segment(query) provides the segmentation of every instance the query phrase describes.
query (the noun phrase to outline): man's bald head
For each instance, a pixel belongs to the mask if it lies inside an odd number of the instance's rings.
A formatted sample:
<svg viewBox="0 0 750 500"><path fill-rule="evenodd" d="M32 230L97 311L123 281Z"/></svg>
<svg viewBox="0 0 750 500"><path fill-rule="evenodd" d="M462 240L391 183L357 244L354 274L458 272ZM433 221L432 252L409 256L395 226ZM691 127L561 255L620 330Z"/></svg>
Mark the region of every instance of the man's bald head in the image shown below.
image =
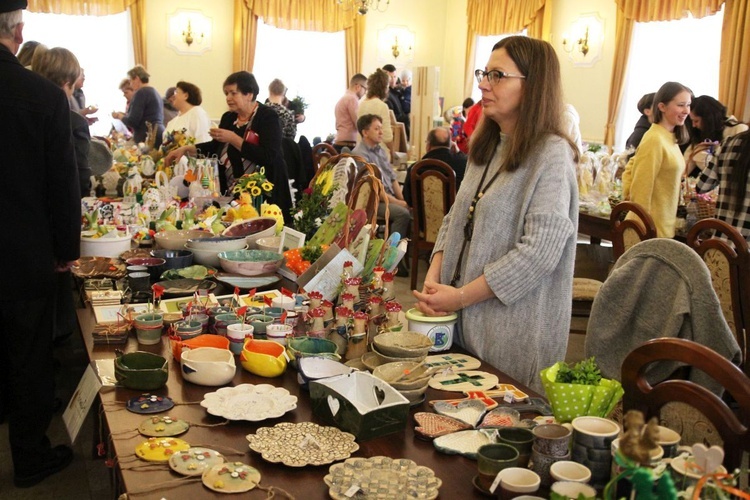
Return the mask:
<svg viewBox="0 0 750 500"><path fill-rule="evenodd" d="M427 138L427 150L429 151L436 148L443 147L450 147L451 138L449 130L445 127L438 127L429 131Z"/></svg>

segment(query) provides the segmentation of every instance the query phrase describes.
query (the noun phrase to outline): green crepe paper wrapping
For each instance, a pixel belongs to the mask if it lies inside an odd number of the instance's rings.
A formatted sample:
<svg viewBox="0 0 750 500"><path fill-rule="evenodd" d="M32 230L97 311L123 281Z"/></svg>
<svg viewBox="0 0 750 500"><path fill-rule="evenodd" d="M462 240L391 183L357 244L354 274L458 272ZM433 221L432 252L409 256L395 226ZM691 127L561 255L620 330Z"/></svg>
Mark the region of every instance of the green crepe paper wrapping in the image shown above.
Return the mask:
<svg viewBox="0 0 750 500"><path fill-rule="evenodd" d="M590 416L607 417L624 394L621 384L617 380L602 379L597 386L555 382L559 370L563 363L559 362L543 370L540 375L542 383L556 419L558 423L570 422L575 418L581 416Z"/></svg>

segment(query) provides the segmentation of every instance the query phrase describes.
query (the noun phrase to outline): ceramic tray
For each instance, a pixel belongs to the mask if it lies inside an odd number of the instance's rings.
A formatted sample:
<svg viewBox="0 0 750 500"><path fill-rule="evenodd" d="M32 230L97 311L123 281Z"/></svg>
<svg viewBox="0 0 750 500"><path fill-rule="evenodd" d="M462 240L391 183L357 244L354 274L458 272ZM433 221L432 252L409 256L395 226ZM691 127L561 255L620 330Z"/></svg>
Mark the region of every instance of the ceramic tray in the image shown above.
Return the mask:
<svg viewBox="0 0 750 500"><path fill-rule="evenodd" d="M173 454L182 451L188 450L191 446L183 440L176 438L166 438L152 437L137 446L135 452L138 457L144 460L154 462L167 462Z"/></svg>
<svg viewBox="0 0 750 500"><path fill-rule="evenodd" d="M418 412L414 414L414 419L418 425L415 428L415 432L421 437L431 439L458 431L470 429L469 425L454 418L429 412Z"/></svg>
<svg viewBox="0 0 750 500"><path fill-rule="evenodd" d="M457 392L486 390L495 387L498 383L499 379L496 375L481 371L458 371L452 374L437 374L429 380L429 386L435 389L445 391L453 391Z"/></svg>
<svg viewBox="0 0 750 500"><path fill-rule="evenodd" d="M179 474L187 476L197 476L202 475L204 471L214 466L225 462L225 457L218 452L210 449L196 447L170 455L169 464L170 468Z"/></svg>
<svg viewBox="0 0 750 500"><path fill-rule="evenodd" d="M174 403L171 398L165 396L161 396L149 394L141 394L143 395L130 399L126 404L126 408L133 413L142 414L147 414L158 413L169 410L174 407Z"/></svg>
<svg viewBox="0 0 750 500"><path fill-rule="evenodd" d="M473 370L478 369L481 365L481 361L471 356L454 353L449 353L447 354L443 354L428 356L425 360L425 365L428 367L454 367L454 369L463 370Z"/></svg>
<svg viewBox="0 0 750 500"><path fill-rule="evenodd" d="M428 467L420 466L408 459L394 459L382 456L367 458L351 458L342 463L332 465L329 470L329 474L324 477L324 481L329 487L329 496L335 500L349 500L353 498L382 499L422 499L429 500L437 498L442 480L434 475L434 471ZM354 495L349 491L355 484L359 489Z"/></svg>
<svg viewBox="0 0 750 500"><path fill-rule="evenodd" d="M105 278L120 279L126 276L126 266L123 260L116 258L86 256L78 259L71 268L71 271L74 276L81 278Z"/></svg>
<svg viewBox="0 0 750 500"><path fill-rule="evenodd" d="M185 432L189 429L189 425L186 421L178 419L174 419L168 416L153 416L141 422L138 429L140 434L151 437L170 437L179 435Z"/></svg>
<svg viewBox="0 0 750 500"><path fill-rule="evenodd" d="M217 287L217 283L207 280L190 279L184 278L165 281L161 281L155 284L164 288L164 298L183 297L192 296L197 290L207 290L209 294Z"/></svg>
<svg viewBox="0 0 750 500"><path fill-rule="evenodd" d="M271 427L259 428L256 433L247 436L250 448L261 455L268 462L281 463L293 467L303 467L309 465L322 465L349 458L351 454L359 449L359 445L354 442L355 436L349 433L344 432L335 427L323 427L311 422L293 423L284 422Z"/></svg>
<svg viewBox="0 0 750 500"><path fill-rule="evenodd" d="M207 409L208 413L231 420L261 421L266 419L279 417L287 412L296 408L297 404L297 397L290 394L286 389L266 384L242 384L234 387L226 387L205 395L201 405Z"/></svg>
<svg viewBox="0 0 750 500"><path fill-rule="evenodd" d="M445 402L438 402L433 405L434 410L439 414L456 419L464 423L473 428L477 426L482 419L487 410L485 405L481 401L474 399L468 399L455 405Z"/></svg>
<svg viewBox="0 0 750 500"><path fill-rule="evenodd" d="M508 408L497 408L488 412L484 417L481 423L478 427L508 427L519 426L521 422L520 413L514 409Z"/></svg>
<svg viewBox="0 0 750 500"><path fill-rule="evenodd" d="M211 266L194 265L179 269L171 269L163 272L160 279L165 280L172 280L185 278L203 280L214 276L217 274L217 270Z"/></svg>
<svg viewBox="0 0 750 500"><path fill-rule="evenodd" d="M478 430L465 430L438 437L434 439L433 444L438 451L448 454L459 454L467 457L476 460L478 451L481 446L495 442L490 437L490 432Z"/></svg>
<svg viewBox="0 0 750 500"><path fill-rule="evenodd" d="M223 493L239 493L248 491L256 487L260 481L261 477L258 470L248 465L241 462L218 464L204 471L202 475L202 482L208 488L216 492Z"/></svg>

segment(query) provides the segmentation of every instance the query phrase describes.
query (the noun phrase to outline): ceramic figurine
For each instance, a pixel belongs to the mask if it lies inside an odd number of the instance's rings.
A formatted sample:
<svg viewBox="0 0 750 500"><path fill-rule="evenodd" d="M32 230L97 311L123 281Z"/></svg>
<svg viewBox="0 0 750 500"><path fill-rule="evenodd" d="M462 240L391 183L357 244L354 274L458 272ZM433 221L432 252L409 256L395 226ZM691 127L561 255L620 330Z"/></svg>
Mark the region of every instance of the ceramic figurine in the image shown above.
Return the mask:
<svg viewBox="0 0 750 500"><path fill-rule="evenodd" d="M346 287L346 292L354 296L354 302L357 303L360 301L359 287L360 287L362 281L361 277L352 277L347 279L346 279L344 283Z"/></svg>
<svg viewBox="0 0 750 500"><path fill-rule="evenodd" d="M398 331L403 326L400 321L399 317L402 307L398 302L392 301L385 304L386 309L387 321L385 326L391 331Z"/></svg>
<svg viewBox="0 0 750 500"><path fill-rule="evenodd" d="M325 311L321 306L313 309L308 312L308 318L307 322L309 326L308 331L308 336L322 338L326 337L325 332L324 321Z"/></svg>
<svg viewBox="0 0 750 500"><path fill-rule="evenodd" d="M382 290L383 288L382 296L385 301L390 301L395 299L395 287L393 282L394 278L393 273L384 272L382 276L382 283L383 281Z"/></svg>
<svg viewBox="0 0 750 500"><path fill-rule="evenodd" d="M373 269L372 287L375 289L379 289L383 287L382 277L385 271L385 270L382 266L378 266Z"/></svg>
<svg viewBox="0 0 750 500"><path fill-rule="evenodd" d="M344 356L347 351L347 347L349 338L350 331L353 327L353 321L354 311L344 306L340 306L336 308L336 326L329 331L328 338L337 345L337 351L339 355Z"/></svg>
<svg viewBox="0 0 750 500"><path fill-rule="evenodd" d="M352 293L345 292L340 295L342 306L348 309L353 310L354 310L355 298L355 297Z"/></svg>
<svg viewBox="0 0 750 500"><path fill-rule="evenodd" d="M308 295L310 302L309 306L311 310L314 309L319 308L321 305L323 297L322 293L314 290L308 293Z"/></svg>

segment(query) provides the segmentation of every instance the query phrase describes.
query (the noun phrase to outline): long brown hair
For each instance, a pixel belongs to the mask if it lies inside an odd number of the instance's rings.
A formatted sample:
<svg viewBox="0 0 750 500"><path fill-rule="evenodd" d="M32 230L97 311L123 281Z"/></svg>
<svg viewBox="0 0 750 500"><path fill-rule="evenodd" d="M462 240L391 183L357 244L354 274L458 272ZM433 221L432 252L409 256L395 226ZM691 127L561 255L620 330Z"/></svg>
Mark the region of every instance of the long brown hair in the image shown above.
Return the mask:
<svg viewBox="0 0 750 500"><path fill-rule="evenodd" d="M569 143L577 163L580 152L577 147L562 129L563 101L559 61L553 48L548 42L523 36L512 36L503 39L494 45L493 51L504 48L524 76L523 91L519 107L519 117L513 132L508 138L509 143L507 156L502 167L510 171L516 170L527 156L546 135L553 134L563 138ZM474 165L484 165L489 161L500 142L500 126L491 119L483 118L471 138L470 147L470 159Z"/></svg>
<svg viewBox="0 0 750 500"><path fill-rule="evenodd" d="M692 99L693 95L692 91L687 87L677 82L667 82L659 88L655 95L652 107L652 123L660 123L663 118L663 113L658 106L661 102L666 105L674 99L679 94L685 91L689 93ZM684 144L691 140L686 124L674 126L673 134L678 144Z"/></svg>

